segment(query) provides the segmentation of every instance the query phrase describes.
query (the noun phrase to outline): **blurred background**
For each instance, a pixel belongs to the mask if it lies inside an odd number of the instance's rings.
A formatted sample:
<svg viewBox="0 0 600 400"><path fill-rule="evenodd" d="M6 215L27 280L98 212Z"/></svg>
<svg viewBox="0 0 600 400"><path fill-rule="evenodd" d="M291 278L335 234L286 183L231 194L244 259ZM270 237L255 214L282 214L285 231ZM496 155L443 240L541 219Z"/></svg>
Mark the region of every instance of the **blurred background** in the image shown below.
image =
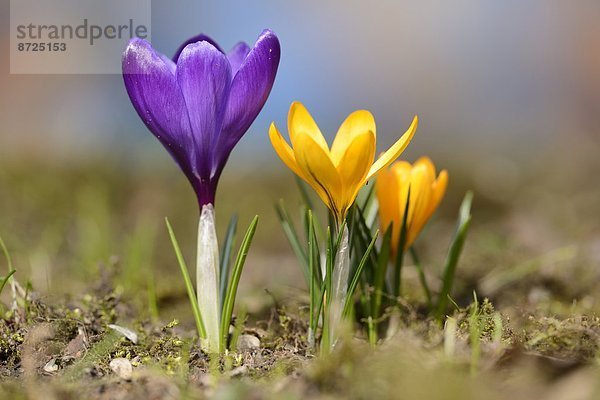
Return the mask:
<svg viewBox="0 0 600 400"><path fill-rule="evenodd" d="M272 203L283 197L293 211L300 204L293 178L271 149L266 133L271 120L284 128L289 104L297 99L307 106L330 142L341 121L353 110L366 107L377 117L379 151L383 151L403 133L416 113L420 118L419 131L403 158L411 161L427 153L439 167L449 169L451 183L443 206L419 244L427 252L434 276L446 250L460 199L468 188L475 190L475 224L462 267L463 289L494 297L493 289L483 283L487 275L542 258L537 268L556 280L583 270L589 284L598 283L596 268L600 260L600 195L598 191L600 112L600 3L593 1L568 2L552 1L386 1L218 2L183 0L152 2L152 43L159 51L171 55L184 39L204 31L228 49L240 40L252 43L263 28L273 28L282 42L282 57L276 82L265 108L233 153L222 178L217 204L221 235L231 214L238 211L242 230L256 212L262 218L243 281L245 300L251 309L253 294L268 288L273 291L304 290L298 268L277 221ZM11 252L19 280L29 280L44 296L76 292L96 278L102 265L125 278L123 292L130 295L147 286L151 274L161 302L185 295L163 223L164 216L171 217L190 263L193 259L197 209L193 193L173 162L140 121L125 92L121 76L10 76L8 55L9 3L2 0L0 42L0 231ZM585 297L579 289L565 292L565 300Z"/></svg>

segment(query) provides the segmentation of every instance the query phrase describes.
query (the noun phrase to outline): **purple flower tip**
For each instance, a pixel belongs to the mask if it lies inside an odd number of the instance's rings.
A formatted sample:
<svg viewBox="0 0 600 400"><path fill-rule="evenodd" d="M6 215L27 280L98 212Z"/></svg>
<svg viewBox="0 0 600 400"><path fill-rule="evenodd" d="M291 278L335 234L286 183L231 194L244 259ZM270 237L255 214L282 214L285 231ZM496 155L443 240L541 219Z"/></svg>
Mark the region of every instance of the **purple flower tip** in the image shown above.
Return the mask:
<svg viewBox="0 0 600 400"><path fill-rule="evenodd" d="M146 40L135 38L130 41L123 55L122 64L123 75L126 88L133 105L142 120L176 161L194 188L200 205L213 204L218 180L228 158L234 147L248 129L266 102L277 72L280 56L280 45L276 36L271 30L264 30L252 48L240 41L227 54L207 35L198 35L183 43L171 59L155 51Z"/></svg>

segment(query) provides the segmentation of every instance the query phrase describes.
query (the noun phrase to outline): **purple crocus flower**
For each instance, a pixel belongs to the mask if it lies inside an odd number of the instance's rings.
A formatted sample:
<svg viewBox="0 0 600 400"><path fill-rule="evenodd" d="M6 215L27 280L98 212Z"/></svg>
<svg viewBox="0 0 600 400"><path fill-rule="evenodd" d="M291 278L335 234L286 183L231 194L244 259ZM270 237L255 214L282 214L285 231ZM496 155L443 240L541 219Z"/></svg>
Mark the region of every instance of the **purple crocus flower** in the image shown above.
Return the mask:
<svg viewBox="0 0 600 400"><path fill-rule="evenodd" d="M234 147L248 129L262 108L271 90L276 74L280 58L280 45L277 37L271 30L264 30L252 48L242 41L226 53L211 39L204 35L195 36L184 43L177 51L172 60L153 49L147 41L137 38L131 40L123 55L122 66L126 89L137 112L148 128L170 153L185 174L195 190L200 207L214 202L217 183L226 162Z"/></svg>

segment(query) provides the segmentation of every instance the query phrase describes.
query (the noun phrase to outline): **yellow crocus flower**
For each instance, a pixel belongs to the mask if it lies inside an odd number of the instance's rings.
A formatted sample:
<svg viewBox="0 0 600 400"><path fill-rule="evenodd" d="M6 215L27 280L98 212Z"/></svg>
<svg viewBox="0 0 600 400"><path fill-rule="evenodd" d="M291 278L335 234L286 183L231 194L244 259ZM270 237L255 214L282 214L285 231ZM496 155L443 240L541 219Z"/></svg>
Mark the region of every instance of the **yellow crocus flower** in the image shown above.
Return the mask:
<svg viewBox="0 0 600 400"><path fill-rule="evenodd" d="M417 128L418 120L416 116L405 134L375 162L376 142L376 127L374 118L369 111L359 110L351 113L341 125L330 149L319 128L306 108L299 101L291 104L288 119L288 129L291 142L291 147L282 136L273 122L270 126L269 134L272 145L280 158L292 171L310 185L336 217L338 223L342 222L363 185L380 170L394 161L404 150L410 142Z"/></svg>
<svg viewBox="0 0 600 400"><path fill-rule="evenodd" d="M408 209L405 249L409 248L414 242L425 225L439 205L446 191L448 180L448 174L446 170L441 171L437 179L434 163L427 157L422 157L412 165L404 160L393 163L391 167L381 171L376 178L376 193L379 204L380 223L383 230L387 229L393 221L392 244L393 253L397 255L397 250L402 222L404 218L408 193L410 187L410 201Z"/></svg>

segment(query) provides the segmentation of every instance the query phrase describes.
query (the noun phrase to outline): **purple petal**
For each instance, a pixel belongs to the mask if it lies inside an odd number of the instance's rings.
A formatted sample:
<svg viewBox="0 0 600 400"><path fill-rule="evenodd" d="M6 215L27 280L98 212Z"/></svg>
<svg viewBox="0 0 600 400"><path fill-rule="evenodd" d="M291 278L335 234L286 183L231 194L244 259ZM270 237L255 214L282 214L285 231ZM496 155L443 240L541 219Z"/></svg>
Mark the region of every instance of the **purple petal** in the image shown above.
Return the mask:
<svg viewBox="0 0 600 400"><path fill-rule="evenodd" d="M230 94L224 118L222 131L218 140L217 149L228 156L230 152L250 126L259 113L267 99L273 84L276 74L280 58L280 45L277 37L271 30L265 30L259 37L254 47L248 54L232 81ZM226 158L220 164L216 166L217 170L223 169Z"/></svg>
<svg viewBox="0 0 600 400"><path fill-rule="evenodd" d="M219 153L213 151L215 140L222 127L222 123L231 83L231 67L225 55L208 42L204 41L188 45L182 52L178 60L176 71L176 79L185 100L187 111L197 150L195 164L201 177L210 178L212 174L211 166L214 159L219 157Z"/></svg>
<svg viewBox="0 0 600 400"><path fill-rule="evenodd" d="M169 58L165 55L161 53L157 53L158 56L162 59L165 64L169 69L173 75L175 75L176 67L176 63L174 62Z"/></svg>
<svg viewBox="0 0 600 400"><path fill-rule="evenodd" d="M224 52L214 40L208 36L203 34L198 35L194 36L189 39L182 44L177 50L174 55L172 59L176 64L183 49L188 46L187 45L203 41L205 41L211 44L221 52L224 53Z"/></svg>
<svg viewBox="0 0 600 400"><path fill-rule="evenodd" d="M149 43L144 40L136 38L131 40L124 53L122 61L123 74L125 86L134 107L144 123L170 153L188 177L193 174L186 149L193 145L193 139L183 96L169 65L165 63L160 54L156 53Z"/></svg>
<svg viewBox="0 0 600 400"><path fill-rule="evenodd" d="M244 61L250 50L250 47L244 42L239 42L227 53L227 57L230 63L232 71L232 77L234 77L238 71Z"/></svg>

